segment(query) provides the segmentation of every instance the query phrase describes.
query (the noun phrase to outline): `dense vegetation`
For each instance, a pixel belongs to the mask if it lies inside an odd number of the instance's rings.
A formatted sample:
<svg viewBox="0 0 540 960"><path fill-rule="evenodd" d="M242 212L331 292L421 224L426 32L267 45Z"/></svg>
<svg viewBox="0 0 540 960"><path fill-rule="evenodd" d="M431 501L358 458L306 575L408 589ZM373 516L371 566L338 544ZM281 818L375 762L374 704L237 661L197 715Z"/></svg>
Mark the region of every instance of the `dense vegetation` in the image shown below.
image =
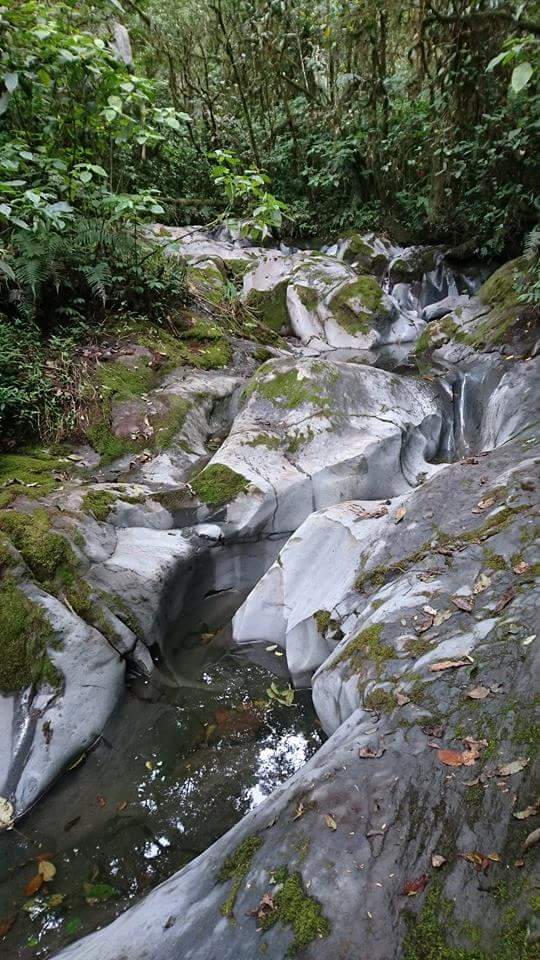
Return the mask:
<svg viewBox="0 0 540 960"><path fill-rule="evenodd" d="M509 255L519 251L528 233L529 250L536 247L535 153L540 125L538 82L540 23L538 0L408 0L184 0L14 0L0 9L0 418L11 437L24 430L65 422L65 386L81 379L77 347L114 318L130 316L162 323L185 297L184 276L177 263L145 241L144 222L211 222L231 211L247 219L247 228L256 238L279 226L286 236L330 239L342 231L374 227L406 242L445 242L466 253ZM534 279L524 289L528 299L540 298Z"/></svg>

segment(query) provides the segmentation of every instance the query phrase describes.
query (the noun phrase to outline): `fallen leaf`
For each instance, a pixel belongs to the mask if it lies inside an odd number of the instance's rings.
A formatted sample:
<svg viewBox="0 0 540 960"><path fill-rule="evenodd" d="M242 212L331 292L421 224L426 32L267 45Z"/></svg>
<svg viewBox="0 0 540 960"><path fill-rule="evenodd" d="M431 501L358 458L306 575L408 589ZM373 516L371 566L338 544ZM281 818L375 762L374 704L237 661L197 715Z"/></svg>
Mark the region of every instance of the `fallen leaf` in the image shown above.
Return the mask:
<svg viewBox="0 0 540 960"><path fill-rule="evenodd" d="M463 759L463 751L458 751L446 749L439 749L437 752L438 759L444 764L450 766L462 766L464 762Z"/></svg>
<svg viewBox="0 0 540 960"><path fill-rule="evenodd" d="M0 830L9 828L13 823L13 818L14 808L11 802L4 797L0 797Z"/></svg>
<svg viewBox="0 0 540 960"><path fill-rule="evenodd" d="M277 644L274 644L270 645L265 648L266 652L274 652L278 647L278 645Z"/></svg>
<svg viewBox="0 0 540 960"><path fill-rule="evenodd" d="M452 615L452 610L445 610L438 613L434 619L434 627L440 626L444 622L449 619Z"/></svg>
<svg viewBox="0 0 540 960"><path fill-rule="evenodd" d="M464 597L457 596L450 599L455 606L461 610L466 612L471 613L473 609L473 605L472 601Z"/></svg>
<svg viewBox="0 0 540 960"><path fill-rule="evenodd" d="M529 834L526 838L522 846L523 850L525 851L529 849L540 841L540 828L538 828Z"/></svg>
<svg viewBox="0 0 540 960"><path fill-rule="evenodd" d="M451 660L441 661L430 665L429 669L433 672L436 672L454 668L458 668L464 666L469 666L474 661L471 659L463 659L454 661Z"/></svg>
<svg viewBox="0 0 540 960"><path fill-rule="evenodd" d="M495 501L495 497L489 497L485 498L478 502L477 506L473 509L473 513L477 512L477 510L482 511L488 509L494 505Z"/></svg>
<svg viewBox="0 0 540 960"><path fill-rule="evenodd" d="M473 864L478 871L486 873L491 864L489 858L477 851L470 851L472 852L458 853L459 857Z"/></svg>
<svg viewBox="0 0 540 960"><path fill-rule="evenodd" d="M422 874L421 876L406 883L403 889L403 895L410 896L415 896L424 890L428 883L429 879L428 874Z"/></svg>
<svg viewBox="0 0 540 960"><path fill-rule="evenodd" d="M420 635L430 629L434 624L434 616L429 616L419 623L415 628L416 633Z"/></svg>
<svg viewBox="0 0 540 960"><path fill-rule="evenodd" d="M93 883L85 882L82 884L86 902L89 905L93 905L98 903L105 902L118 894L118 892L112 885L105 883Z"/></svg>
<svg viewBox="0 0 540 960"><path fill-rule="evenodd" d="M265 893L260 902L256 908L248 912L247 916L254 916L262 922L266 921L270 914L276 911L276 907L273 898L269 893Z"/></svg>
<svg viewBox="0 0 540 960"><path fill-rule="evenodd" d="M38 870L39 874L43 877L43 882L47 883L51 881L56 874L56 867L51 861L47 860L41 860L38 866Z"/></svg>
<svg viewBox="0 0 540 960"><path fill-rule="evenodd" d="M430 605L426 605L423 607L423 611L427 614L433 617L437 616L437 610L431 606Z"/></svg>
<svg viewBox="0 0 540 960"><path fill-rule="evenodd" d="M128 806L128 802L124 800L120 802L117 806L117 811L120 812L124 811Z"/></svg>
<svg viewBox="0 0 540 960"><path fill-rule="evenodd" d="M406 513L406 508L404 507L399 507L396 511L395 515L394 516L394 523L396 524L398 523L405 517Z"/></svg>
<svg viewBox="0 0 540 960"><path fill-rule="evenodd" d="M56 908L61 905L65 898L65 895L59 893L55 893L47 898L46 903L49 908Z"/></svg>
<svg viewBox="0 0 540 960"><path fill-rule="evenodd" d="M107 801L105 797L101 795L96 795L96 800L99 806L101 807L105 807L107 803Z"/></svg>
<svg viewBox="0 0 540 960"><path fill-rule="evenodd" d="M370 838L376 836L384 836L384 830L380 829L374 829L366 832L365 837Z"/></svg>
<svg viewBox="0 0 540 960"><path fill-rule="evenodd" d="M301 818L303 815L305 811L304 803L300 801L297 806L297 808L292 820L295 821Z"/></svg>
<svg viewBox="0 0 540 960"><path fill-rule="evenodd" d="M500 857L498 853L494 852L491 853L486 855L489 860L493 862L500 862Z"/></svg>
<svg viewBox="0 0 540 960"><path fill-rule="evenodd" d="M529 758L519 758L517 760L501 766L496 771L497 775L504 776L510 776L520 772L526 767L529 762Z"/></svg>
<svg viewBox="0 0 540 960"><path fill-rule="evenodd" d="M0 920L0 938L5 937L15 923L16 916L10 916Z"/></svg>
<svg viewBox="0 0 540 960"><path fill-rule="evenodd" d="M482 685L480 685L474 688L473 688L467 692L467 697L474 700L483 700L489 696L490 690Z"/></svg>
<svg viewBox="0 0 540 960"><path fill-rule="evenodd" d="M153 763L149 760L145 762L145 768L151 771L154 769Z"/></svg>
<svg viewBox="0 0 540 960"><path fill-rule="evenodd" d="M516 597L516 593L515 588L511 587L503 593L497 602L494 609L494 613L499 613Z"/></svg>
<svg viewBox="0 0 540 960"><path fill-rule="evenodd" d="M524 561L520 561L513 566L513 572L519 575L528 572L530 568L530 564Z"/></svg>
<svg viewBox="0 0 540 960"><path fill-rule="evenodd" d="M540 812L540 797L534 804L527 807L522 810L517 812L513 814L513 817L519 820L527 819L532 816L534 816Z"/></svg>
<svg viewBox="0 0 540 960"><path fill-rule="evenodd" d="M358 750L358 754L359 758L364 759L371 759L380 758L384 753L386 748L384 746L380 746L376 752L369 747L362 747Z"/></svg>
<svg viewBox="0 0 540 960"><path fill-rule="evenodd" d="M26 896L31 896L38 891L43 884L44 880L43 875L39 873L34 875L27 884L24 891Z"/></svg>
<svg viewBox="0 0 540 960"><path fill-rule="evenodd" d="M411 702L409 697L399 691L394 694L396 702L400 706L405 705Z"/></svg>
<svg viewBox="0 0 540 960"><path fill-rule="evenodd" d="M473 593L476 595L486 590L491 584L491 578L482 572L477 579L474 585L473 589Z"/></svg>
<svg viewBox="0 0 540 960"><path fill-rule="evenodd" d="M337 830L337 824L335 820L331 814L326 814L324 819L327 826L327 827L333 831Z"/></svg>
<svg viewBox="0 0 540 960"><path fill-rule="evenodd" d="M435 853L431 857L431 863L434 868L439 868L447 863L447 859L443 856Z"/></svg>

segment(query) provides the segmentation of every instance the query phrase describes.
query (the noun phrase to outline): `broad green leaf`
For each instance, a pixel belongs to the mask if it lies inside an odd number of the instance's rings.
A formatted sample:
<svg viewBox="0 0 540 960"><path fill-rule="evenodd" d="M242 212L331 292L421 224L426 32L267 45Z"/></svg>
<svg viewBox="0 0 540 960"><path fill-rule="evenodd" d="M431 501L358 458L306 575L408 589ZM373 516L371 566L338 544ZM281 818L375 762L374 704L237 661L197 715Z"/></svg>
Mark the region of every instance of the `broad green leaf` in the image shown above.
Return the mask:
<svg viewBox="0 0 540 960"><path fill-rule="evenodd" d="M486 68L486 72L492 71L498 64L503 62L508 55L508 51L503 51L491 60Z"/></svg>
<svg viewBox="0 0 540 960"><path fill-rule="evenodd" d="M516 65L513 71L511 81L511 85L514 92L519 93L527 85L533 74L533 68L530 62L526 61Z"/></svg>
<svg viewBox="0 0 540 960"><path fill-rule="evenodd" d="M17 72L7 73L4 77L4 81L6 89L10 93L14 92L17 88L19 84L19 76Z"/></svg>

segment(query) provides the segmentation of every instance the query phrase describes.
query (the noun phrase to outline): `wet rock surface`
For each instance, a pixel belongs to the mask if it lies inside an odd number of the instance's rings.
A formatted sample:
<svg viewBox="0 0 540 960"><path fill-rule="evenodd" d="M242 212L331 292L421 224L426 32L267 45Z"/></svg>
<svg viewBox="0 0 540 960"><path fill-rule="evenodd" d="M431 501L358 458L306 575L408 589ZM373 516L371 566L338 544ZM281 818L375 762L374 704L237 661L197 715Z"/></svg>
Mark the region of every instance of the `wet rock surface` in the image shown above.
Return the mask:
<svg viewBox="0 0 540 960"><path fill-rule="evenodd" d="M440 249L400 249L373 236L349 236L322 252L256 249L226 233L211 236L202 228L155 228L164 244L171 239L212 298L226 277L243 278L243 300L282 339L262 366L252 345L238 341L225 370L178 367L158 386L113 407L115 435L140 446L111 461L92 462L93 480L70 481L40 500L42 529L69 544L70 579L58 588L59 566L45 573L29 550L23 521L4 525L12 577L51 624L49 681L2 694L3 738L0 793L21 817L71 762L97 740L111 716L122 717L126 666L170 690L183 683L192 638L207 632L212 651L228 650L298 688L311 687L314 707L328 739L304 766L284 767L273 793L257 788L259 805L231 828L234 816L192 843L197 857L185 867L177 837L154 881L170 877L108 926L58 953L65 960L203 960L257 956L395 960L531 960L536 939L531 910L538 899L533 868L536 820L534 699L538 674L538 360L533 357L534 330L510 298L505 269L478 291L484 268L452 270ZM194 791L191 824L219 794L219 759L202 793ZM32 517L37 506L22 496L10 509ZM240 781L249 781L250 753L241 760ZM199 684L205 651L190 679ZM165 814L174 814L173 790ZM235 769L234 747L225 761Z"/></svg>

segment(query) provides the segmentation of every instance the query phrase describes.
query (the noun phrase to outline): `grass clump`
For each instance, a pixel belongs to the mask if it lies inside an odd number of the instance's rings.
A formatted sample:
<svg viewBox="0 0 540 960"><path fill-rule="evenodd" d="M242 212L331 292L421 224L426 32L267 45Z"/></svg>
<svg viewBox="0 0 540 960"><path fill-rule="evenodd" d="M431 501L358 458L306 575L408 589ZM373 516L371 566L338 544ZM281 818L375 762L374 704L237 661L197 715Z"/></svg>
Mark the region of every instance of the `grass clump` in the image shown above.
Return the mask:
<svg viewBox="0 0 540 960"><path fill-rule="evenodd" d="M54 638L51 625L40 606L29 599L11 578L6 578L0 585L0 691L6 694L18 692L31 686L46 682L55 687L61 685L61 676L54 666L47 653L47 645Z"/></svg>
<svg viewBox="0 0 540 960"><path fill-rule="evenodd" d="M92 490L83 497L82 508L84 512L93 516L97 521L104 522L108 519L110 513L117 499L115 495L107 490Z"/></svg>
<svg viewBox="0 0 540 960"><path fill-rule="evenodd" d="M252 836L244 839L223 864L218 877L219 882L233 881L229 895L221 907L222 914L229 919L233 918L236 899L243 882L250 869L253 858L258 849L262 846L263 842L259 836Z"/></svg>
<svg viewBox="0 0 540 960"><path fill-rule="evenodd" d="M309 945L314 939L327 937L330 932L330 923L323 913L320 903L307 893L300 873L290 873L286 867L281 867L272 874L277 886L276 892L273 897L275 909L266 915L260 923L264 930L268 929L278 922L292 927L294 938L287 951L287 956L294 956Z"/></svg>
<svg viewBox="0 0 540 960"><path fill-rule="evenodd" d="M244 477L223 464L211 464L200 473L191 481L190 485L194 492L202 501L211 506L221 506L233 500L240 494L246 492L249 486L249 481Z"/></svg>

